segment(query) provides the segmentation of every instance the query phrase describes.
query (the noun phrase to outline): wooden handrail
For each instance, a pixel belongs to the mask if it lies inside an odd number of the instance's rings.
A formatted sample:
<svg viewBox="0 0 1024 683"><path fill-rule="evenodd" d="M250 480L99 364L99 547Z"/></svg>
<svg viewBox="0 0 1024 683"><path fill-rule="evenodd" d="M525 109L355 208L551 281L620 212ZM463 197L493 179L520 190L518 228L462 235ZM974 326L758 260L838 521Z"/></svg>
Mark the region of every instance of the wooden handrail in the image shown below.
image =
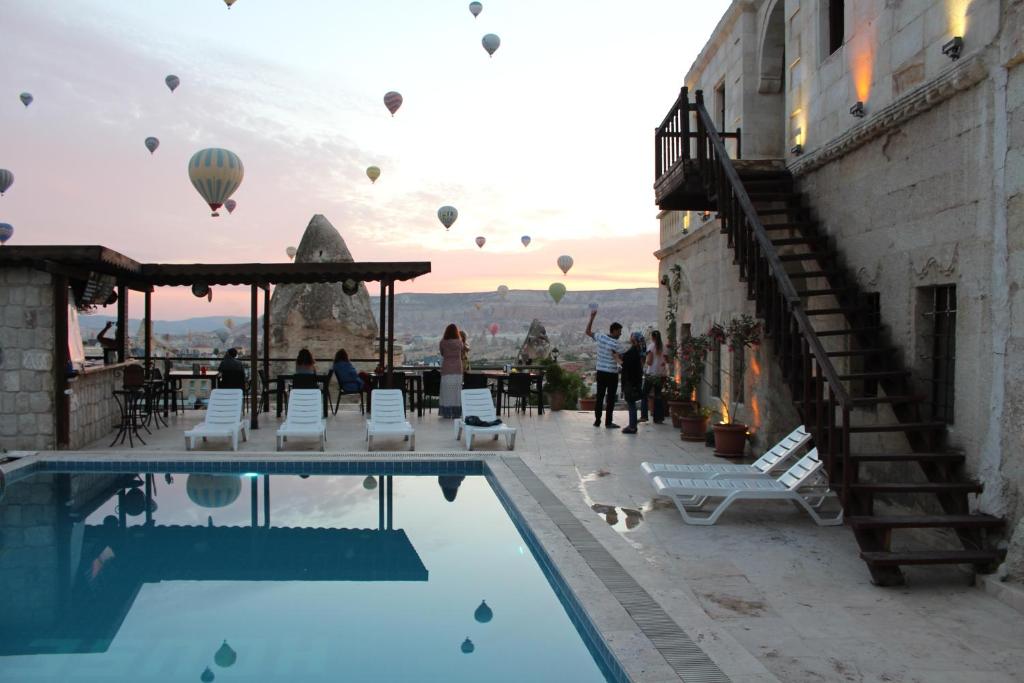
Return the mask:
<svg viewBox="0 0 1024 683"><path fill-rule="evenodd" d="M710 184L712 178L717 181L716 194L720 214L725 221L731 213L728 209L738 209L757 243L760 258L767 262L767 274L784 303L786 311L796 324L805 361L803 371L805 406L809 406L809 398L812 380L824 379L829 397L827 425L821 423L825 416L821 398L822 394L815 386L817 430L819 439L827 428L829 455L833 455L838 444L842 464L842 502L845 507L849 493L849 424L852 401L827 353L804 310L803 303L782 263L733 163L726 151L724 143L704 105L702 91L697 91L693 108L697 111L698 129L697 155L701 165L701 177ZM747 278L757 279L761 273L760 264L756 263L758 256L745 253L748 248L738 237L733 240L738 260L742 268L749 263L755 272L746 271ZM841 439L836 443L835 409L838 405L841 411ZM812 377L811 356L820 374L816 379Z"/></svg>

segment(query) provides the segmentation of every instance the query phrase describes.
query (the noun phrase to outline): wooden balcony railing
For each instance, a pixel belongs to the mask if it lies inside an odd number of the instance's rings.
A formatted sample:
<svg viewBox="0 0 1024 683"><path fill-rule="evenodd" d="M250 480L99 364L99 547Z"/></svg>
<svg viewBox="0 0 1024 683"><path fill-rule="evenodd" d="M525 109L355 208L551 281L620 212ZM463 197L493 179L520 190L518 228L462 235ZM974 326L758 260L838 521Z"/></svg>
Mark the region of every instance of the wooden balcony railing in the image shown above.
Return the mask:
<svg viewBox="0 0 1024 683"><path fill-rule="evenodd" d="M681 87L679 96L655 132L655 178L656 182L675 169L677 164L694 158L694 151L697 135L692 119L696 112L696 104L689 102L688 87ZM736 142L736 159L742 159L742 144L741 131L738 127L734 133L719 132L719 137L724 140L733 138Z"/></svg>

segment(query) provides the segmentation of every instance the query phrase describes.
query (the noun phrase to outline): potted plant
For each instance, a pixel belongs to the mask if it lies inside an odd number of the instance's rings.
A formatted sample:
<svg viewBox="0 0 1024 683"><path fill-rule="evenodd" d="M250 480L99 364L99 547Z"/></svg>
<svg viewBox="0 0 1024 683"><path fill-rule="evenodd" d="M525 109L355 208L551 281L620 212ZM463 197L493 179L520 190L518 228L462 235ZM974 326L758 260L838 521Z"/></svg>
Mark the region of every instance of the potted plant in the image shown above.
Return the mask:
<svg viewBox="0 0 1024 683"><path fill-rule="evenodd" d="M701 407L697 406L691 413L682 415L680 422L680 438L685 441L700 442L704 441L708 426L708 421L713 411L707 407Z"/></svg>
<svg viewBox="0 0 1024 683"><path fill-rule="evenodd" d="M707 356L710 350L712 342L711 338L706 335L691 335L679 341L678 348L678 356L680 364L680 374L679 391L683 401L687 402L685 409L687 414L694 415L698 409L695 399L697 390L704 377Z"/></svg>
<svg viewBox="0 0 1024 683"><path fill-rule="evenodd" d="M760 344L762 325L751 316L744 314L734 318L725 326L717 323L713 324L706 335L714 342L727 344L730 353L745 354L747 348L753 348ZM731 407L722 402L722 421L714 423L715 446L714 455L721 457L740 457L744 455L749 426L743 423L733 421L737 403L733 401Z"/></svg>
<svg viewBox="0 0 1024 683"><path fill-rule="evenodd" d="M690 402L688 397L684 401L679 384L673 377L666 377L662 387L662 396L665 401L674 427L679 428L681 416L685 413Z"/></svg>
<svg viewBox="0 0 1024 683"><path fill-rule="evenodd" d="M581 397L589 396L589 388L581 374L564 368L555 361L550 359L546 359L540 362L544 370L544 388L548 405L552 411L559 411L567 407L574 408Z"/></svg>

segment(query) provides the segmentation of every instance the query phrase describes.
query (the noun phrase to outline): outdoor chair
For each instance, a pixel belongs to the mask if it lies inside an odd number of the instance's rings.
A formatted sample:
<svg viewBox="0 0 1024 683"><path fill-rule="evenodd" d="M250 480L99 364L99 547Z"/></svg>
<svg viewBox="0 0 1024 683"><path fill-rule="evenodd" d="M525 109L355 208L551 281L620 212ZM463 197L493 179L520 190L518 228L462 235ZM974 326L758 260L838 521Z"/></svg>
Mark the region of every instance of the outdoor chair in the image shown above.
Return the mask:
<svg viewBox="0 0 1024 683"><path fill-rule="evenodd" d="M511 373L508 377L507 384L505 392L507 399L515 398L515 409L517 413L530 411L532 414L532 408L530 404L530 399L532 387L532 377L527 373ZM506 415L508 413L511 401L505 400Z"/></svg>
<svg viewBox="0 0 1024 683"><path fill-rule="evenodd" d="M488 379L487 375L476 373L465 373L463 381L463 389L475 389L488 388Z"/></svg>
<svg viewBox="0 0 1024 683"><path fill-rule="evenodd" d="M459 440L465 433L465 443L467 450L473 450L473 440L475 436L493 436L494 440L498 440L499 436L504 436L508 450L514 450L517 430L503 423L491 426L475 426L464 423L467 417L474 416L485 422L492 422L498 419L492 397L488 388L481 389L463 389L461 395L462 417L455 420L454 426L455 432L455 439Z"/></svg>
<svg viewBox="0 0 1024 683"><path fill-rule="evenodd" d="M429 401L431 398L439 400L440 392L441 376L439 370L435 369L431 369L423 373L423 392L424 398L427 402L428 410L432 410L433 402Z"/></svg>
<svg viewBox="0 0 1024 683"><path fill-rule="evenodd" d="M415 430L405 417L405 407L402 392L398 389L375 389L371 395L371 406L370 415L366 420L366 438L368 450L372 450L374 438L382 436L387 437L395 437L400 436L409 442L409 451L415 450Z"/></svg>
<svg viewBox="0 0 1024 683"><path fill-rule="evenodd" d="M258 369L258 374L260 397L260 412L269 412L270 408L270 383L266 374L262 368Z"/></svg>
<svg viewBox="0 0 1024 683"><path fill-rule="evenodd" d="M198 439L202 438L204 442L211 437L231 439L232 450L238 450L239 435L244 442L248 437L248 427L242 416L243 392L239 389L215 389L211 391L204 422L189 430L184 433L187 451L195 448Z"/></svg>
<svg viewBox="0 0 1024 683"><path fill-rule="evenodd" d="M769 477L752 477L703 479L654 476L652 483L658 495L670 496L687 524L698 525L713 525L729 506L737 500L787 500L807 511L819 526L833 526L843 524L843 510L830 517L821 516L818 511L824 501L835 496L828 488L822 463L818 456L818 452L815 447L776 480ZM707 501L719 498L723 500L708 514L699 513Z"/></svg>
<svg viewBox="0 0 1024 683"><path fill-rule="evenodd" d="M285 420L278 429L276 435L276 448L279 452L288 438L316 438L319 442L321 452L326 450L326 432L327 422L323 415L323 394L318 388L311 389L293 388L289 395L288 402L288 410Z"/></svg>
<svg viewBox="0 0 1024 683"><path fill-rule="evenodd" d="M360 412L361 414L365 414L365 407L364 400L369 388L365 386L357 392L349 391L344 391L341 380L332 370L332 375L334 375L338 383L338 393L333 406L333 414L337 414L342 396L347 395L358 394L359 398ZM330 402L330 398L328 394L328 402ZM329 382L330 376L328 376L328 384Z"/></svg>
<svg viewBox="0 0 1024 683"><path fill-rule="evenodd" d="M802 424L773 446L754 462L750 464L715 463L711 464L673 464L642 462L641 466L645 474L652 477L661 475L696 479L701 478L713 479L723 477L735 478L745 476L769 476L775 470L779 469L802 448L810 443L811 437Z"/></svg>

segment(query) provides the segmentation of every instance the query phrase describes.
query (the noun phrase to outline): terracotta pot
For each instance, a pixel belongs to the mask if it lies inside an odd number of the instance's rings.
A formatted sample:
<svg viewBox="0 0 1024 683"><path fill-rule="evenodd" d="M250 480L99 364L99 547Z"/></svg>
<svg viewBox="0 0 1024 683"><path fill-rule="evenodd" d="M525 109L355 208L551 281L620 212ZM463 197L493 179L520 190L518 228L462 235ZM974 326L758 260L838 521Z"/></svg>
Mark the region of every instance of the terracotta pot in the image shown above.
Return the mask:
<svg viewBox="0 0 1024 683"><path fill-rule="evenodd" d="M740 423L716 423L713 427L715 438L715 446L714 455L726 458L736 458L744 456L746 444L747 425Z"/></svg>
<svg viewBox="0 0 1024 683"><path fill-rule="evenodd" d="M578 402L579 404L579 410L584 411L593 412L596 407L596 398L592 397L585 398L580 398Z"/></svg>
<svg viewBox="0 0 1024 683"><path fill-rule="evenodd" d="M555 411L560 411L564 409L566 400L565 394L560 391L554 391L547 394L550 410Z"/></svg>
<svg viewBox="0 0 1024 683"><path fill-rule="evenodd" d="M689 416L685 415L681 417L681 431L680 438L685 441L702 442L704 441L707 428L708 418L699 415L695 416Z"/></svg>
<svg viewBox="0 0 1024 683"><path fill-rule="evenodd" d="M668 401L667 403L673 427L677 428L681 428L681 416L688 414L692 414L694 409L694 402L690 401Z"/></svg>

